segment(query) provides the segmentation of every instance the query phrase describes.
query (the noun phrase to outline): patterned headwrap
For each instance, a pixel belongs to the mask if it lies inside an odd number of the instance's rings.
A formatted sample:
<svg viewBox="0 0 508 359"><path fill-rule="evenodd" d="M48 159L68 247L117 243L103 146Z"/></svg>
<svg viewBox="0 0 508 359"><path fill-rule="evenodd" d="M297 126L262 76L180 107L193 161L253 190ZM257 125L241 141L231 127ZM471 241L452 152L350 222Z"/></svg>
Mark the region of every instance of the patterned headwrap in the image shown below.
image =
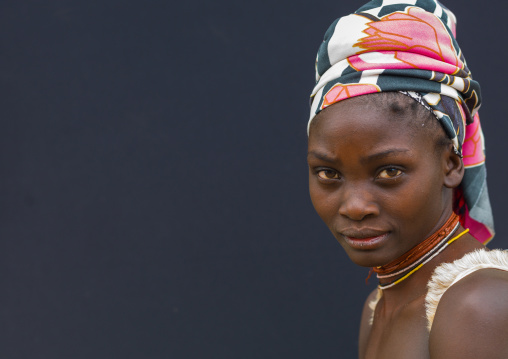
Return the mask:
<svg viewBox="0 0 508 359"><path fill-rule="evenodd" d="M309 126L315 115L328 106L348 98L377 92L398 91L410 96L430 108L452 142L456 153L462 156L465 167L465 174L460 187L456 189L454 209L459 215L463 226L470 229L470 233L482 243L487 243L494 236L493 219L487 189L483 134L481 129L478 111L481 103L480 86L472 77L455 37L456 19L452 12L435 0L372 0L352 14L338 19L330 26L319 49L316 61L316 84L311 95L311 111Z"/></svg>

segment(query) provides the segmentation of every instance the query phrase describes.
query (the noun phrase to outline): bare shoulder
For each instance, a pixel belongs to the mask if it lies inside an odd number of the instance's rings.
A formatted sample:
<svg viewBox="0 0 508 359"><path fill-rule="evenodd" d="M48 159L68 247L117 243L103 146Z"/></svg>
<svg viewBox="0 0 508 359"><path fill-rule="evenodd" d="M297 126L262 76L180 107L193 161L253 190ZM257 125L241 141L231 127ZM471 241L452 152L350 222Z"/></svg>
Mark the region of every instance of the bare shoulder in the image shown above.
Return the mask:
<svg viewBox="0 0 508 359"><path fill-rule="evenodd" d="M376 301L378 293L378 289L374 289L369 295L366 300L363 308L361 320L360 324L359 343L359 357L363 359L364 355L366 346L370 332L371 326L371 321L373 314L374 307L373 309L370 304Z"/></svg>
<svg viewBox="0 0 508 359"><path fill-rule="evenodd" d="M508 299L508 272L497 269L481 269L462 279L448 289L441 298L436 313L430 335L429 344L431 359L445 358L449 359L458 358L464 359L473 358L477 359L486 358L492 359L499 358L508 358Z"/></svg>

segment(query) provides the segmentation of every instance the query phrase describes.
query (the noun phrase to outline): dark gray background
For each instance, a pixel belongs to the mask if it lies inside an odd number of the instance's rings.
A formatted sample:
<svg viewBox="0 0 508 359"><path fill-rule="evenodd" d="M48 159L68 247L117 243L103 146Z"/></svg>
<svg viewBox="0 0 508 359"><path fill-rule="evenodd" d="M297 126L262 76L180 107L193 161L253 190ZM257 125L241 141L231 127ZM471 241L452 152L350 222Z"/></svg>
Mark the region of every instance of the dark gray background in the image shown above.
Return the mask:
<svg viewBox="0 0 508 359"><path fill-rule="evenodd" d="M328 25L337 17L360 7L362 1L267 1L244 2L230 0L178 2L163 1L3 0L0 6L1 144L0 303L0 358L355 358L359 314L365 297L376 283L364 284L368 270L352 265L315 213L308 198L305 133L315 54ZM489 179L498 235L490 247L507 247L505 177L507 50L506 2L484 0L471 6L456 0L445 2L458 16L458 38L476 79L483 85L484 105L481 112L487 143Z"/></svg>

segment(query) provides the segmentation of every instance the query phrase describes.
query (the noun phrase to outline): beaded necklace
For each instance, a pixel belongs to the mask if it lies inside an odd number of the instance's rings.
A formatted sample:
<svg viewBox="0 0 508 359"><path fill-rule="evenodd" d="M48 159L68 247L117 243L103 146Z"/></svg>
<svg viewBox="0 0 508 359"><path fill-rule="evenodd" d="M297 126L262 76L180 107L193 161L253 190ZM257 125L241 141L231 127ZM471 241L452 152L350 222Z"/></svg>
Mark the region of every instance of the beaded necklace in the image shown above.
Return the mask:
<svg viewBox="0 0 508 359"><path fill-rule="evenodd" d="M385 284L379 284L379 289L388 289L398 284L408 278L445 249L449 245L469 231L468 228L453 238L449 239L456 231L460 225L458 216L453 213L443 226L432 235L397 259L383 266L373 268L372 270L377 273L378 279L394 277L405 272L410 271L400 278Z"/></svg>

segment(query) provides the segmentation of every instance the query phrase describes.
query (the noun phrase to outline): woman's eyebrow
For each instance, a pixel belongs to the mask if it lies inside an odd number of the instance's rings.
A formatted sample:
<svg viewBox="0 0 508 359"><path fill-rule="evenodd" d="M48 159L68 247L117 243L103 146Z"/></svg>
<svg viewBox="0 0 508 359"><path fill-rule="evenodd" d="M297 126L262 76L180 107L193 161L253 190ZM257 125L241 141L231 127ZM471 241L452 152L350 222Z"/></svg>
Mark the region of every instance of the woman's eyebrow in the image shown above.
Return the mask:
<svg viewBox="0 0 508 359"><path fill-rule="evenodd" d="M393 148L395 149L390 149L377 153L368 156L361 159L362 164L363 163L370 162L384 158L395 154L408 152L410 151L409 149L399 148Z"/></svg>
<svg viewBox="0 0 508 359"><path fill-rule="evenodd" d="M315 157L326 162L333 163L337 162L336 161L336 159L332 157L330 157L325 154L314 151L309 151L308 153L308 157L311 156Z"/></svg>

